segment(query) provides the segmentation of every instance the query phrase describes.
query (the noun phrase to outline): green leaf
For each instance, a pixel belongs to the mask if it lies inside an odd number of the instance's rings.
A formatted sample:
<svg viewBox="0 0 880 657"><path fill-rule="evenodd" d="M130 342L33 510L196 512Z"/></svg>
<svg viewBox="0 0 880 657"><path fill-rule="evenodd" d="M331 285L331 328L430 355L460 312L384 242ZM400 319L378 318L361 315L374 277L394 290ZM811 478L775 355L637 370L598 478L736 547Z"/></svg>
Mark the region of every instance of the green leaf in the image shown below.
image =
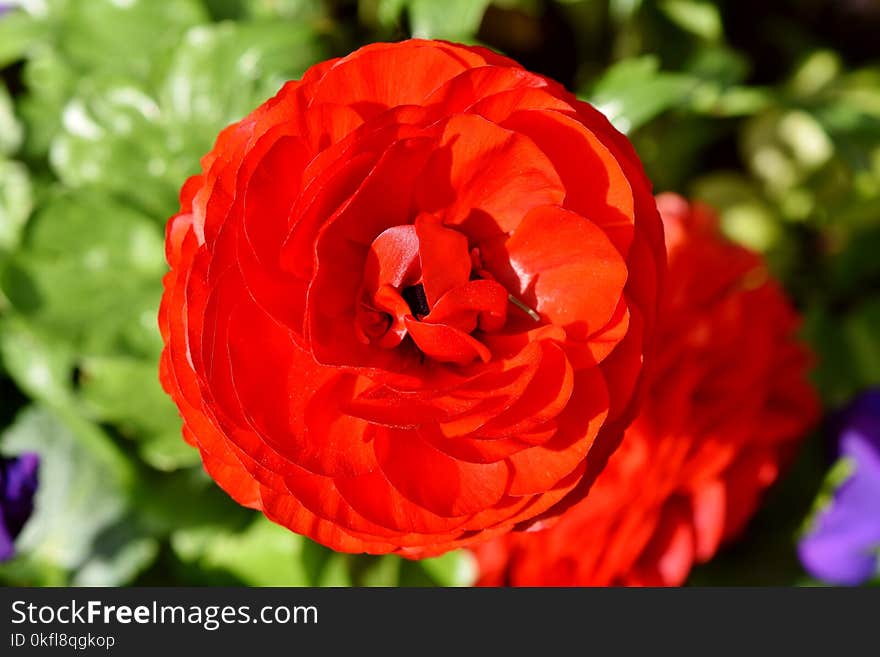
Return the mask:
<svg viewBox="0 0 880 657"><path fill-rule="evenodd" d="M111 467L128 481L135 475L130 463L99 428L82 416L72 392L73 354L69 346L49 336L13 313L0 319L0 355L6 370L22 391L52 410L78 438Z"/></svg>
<svg viewBox="0 0 880 657"><path fill-rule="evenodd" d="M715 4L704 0L663 0L659 6L661 11L672 21L681 28L698 36L707 41L719 41L723 35L723 30L721 18L718 8Z"/></svg>
<svg viewBox="0 0 880 657"><path fill-rule="evenodd" d="M157 67L162 65L179 42L185 29L208 19L199 0L174 0L158 3L141 0L122 2L111 0L42 0L31 4L33 15L15 14L0 21L0 43L5 41L3 33L12 17L22 23L14 41L21 37L28 40L27 46L15 46L16 56L27 55L24 78L29 93L21 100L21 113L28 122L27 149L30 154L43 155L61 126L62 109L80 84L88 86L94 78L115 77L140 88L152 89Z"/></svg>
<svg viewBox="0 0 880 657"><path fill-rule="evenodd" d="M694 93L693 102L693 107L695 111L719 117L731 117L752 115L768 107L772 99L771 94L765 89L750 87L738 86L725 89L718 89L708 85L703 85Z"/></svg>
<svg viewBox="0 0 880 657"><path fill-rule="evenodd" d="M125 79L90 77L80 84L80 90L61 110L62 126L50 145L50 162L54 171L63 183L74 188L93 186L110 191L140 207L157 221L164 220L177 209L177 188L194 169L197 156L191 152L182 163L178 160L184 126L161 125L162 111L153 98Z"/></svg>
<svg viewBox="0 0 880 657"><path fill-rule="evenodd" d="M88 354L139 354L153 359L161 349L156 317L161 290L161 277L165 270L162 233L157 224L134 210L94 193L81 193L75 196L56 195L33 216L26 245L8 261L0 286L15 309L47 333Z"/></svg>
<svg viewBox="0 0 880 657"><path fill-rule="evenodd" d="M19 317L7 316L0 323L0 351L5 369L23 391L31 397L56 405L64 405L70 403L71 389L71 376L74 358L71 350L65 345L35 329Z"/></svg>
<svg viewBox="0 0 880 657"><path fill-rule="evenodd" d="M834 298L845 300L859 294L863 286L870 285L872 280L880 280L880 260L876 257L880 249L880 225L861 230L848 231L840 241L842 246L834 254L829 264L827 287Z"/></svg>
<svg viewBox="0 0 880 657"><path fill-rule="evenodd" d="M24 152L34 158L43 158L47 152L51 141L60 129L62 108L75 87L78 75L70 63L54 49L47 45L34 50L27 60L22 73L23 81L29 92L16 99L18 112L27 128L23 148Z"/></svg>
<svg viewBox="0 0 880 657"><path fill-rule="evenodd" d="M373 587L390 587L399 585L402 561L402 558L392 555L385 555L377 557L361 557L354 570L354 575L358 586Z"/></svg>
<svg viewBox="0 0 880 657"><path fill-rule="evenodd" d="M347 587L352 586L353 582L350 570L350 565L353 559L352 555L337 553L331 553L323 565L323 567L317 577L316 586L323 587Z"/></svg>
<svg viewBox="0 0 880 657"><path fill-rule="evenodd" d="M0 155L9 155L15 152L19 147L23 137L23 130L21 125L15 115L12 100L5 86L0 83Z"/></svg>
<svg viewBox="0 0 880 657"><path fill-rule="evenodd" d="M437 586L452 587L460 587L471 586L476 579L477 567L473 556L468 550L460 550L450 552L438 557L421 560L419 564Z"/></svg>
<svg viewBox="0 0 880 657"><path fill-rule="evenodd" d="M723 232L733 240L753 250L766 252L773 248L782 238L778 217L749 179L736 173L719 172L700 177L692 183L692 196L707 203L719 212Z"/></svg>
<svg viewBox="0 0 880 657"><path fill-rule="evenodd" d="M843 325L844 333L853 353L855 369L851 374L851 378L863 380L867 385L874 386L880 384L880 343L877 339L877 328L880 324L880 297L876 296L872 297L867 297L857 310L844 320Z"/></svg>
<svg viewBox="0 0 880 657"><path fill-rule="evenodd" d="M251 524L243 531L238 533L222 532L213 527L181 530L172 534L172 546L179 559L207 570L220 570L230 573L244 584L252 586L304 586L310 583L301 559L302 545L306 539L280 526L274 524L261 515L257 515Z"/></svg>
<svg viewBox="0 0 880 657"><path fill-rule="evenodd" d="M22 230L33 208L33 193L27 169L24 165L17 162L5 160L0 157L0 251L10 251L17 247L20 241Z"/></svg>
<svg viewBox="0 0 880 657"><path fill-rule="evenodd" d="M234 502L207 474L201 466L168 472L143 471L136 487L134 502L143 523L153 535L170 535L177 530L210 527L220 533L234 533L244 528L253 520L254 512ZM187 500L184 505L180 500Z"/></svg>
<svg viewBox="0 0 880 657"><path fill-rule="evenodd" d="M402 13L407 4L407 0L377 0L375 11L376 20L382 27L389 28L395 26L399 21ZM363 13L363 3L362 3L360 8Z"/></svg>
<svg viewBox="0 0 880 657"><path fill-rule="evenodd" d="M27 55L29 51L38 46L46 39L49 34L48 24L21 11L14 11L2 17L0 21L0 68L4 68L11 63L22 58Z"/></svg>
<svg viewBox="0 0 880 657"><path fill-rule="evenodd" d="M824 511L834 499L835 494L840 487L849 480L856 471L857 464L852 458L842 457L837 460L829 469L813 502L812 507L806 517L799 533L803 536L813 530L820 513Z"/></svg>
<svg viewBox="0 0 880 657"><path fill-rule="evenodd" d="M864 388L880 385L880 343L877 339L877 323L880 319L880 296L862 293L856 297L856 303L846 311L833 310L823 303L815 303L809 307L805 317L804 335L818 355L814 375L823 399L830 406L842 405Z"/></svg>
<svg viewBox="0 0 880 657"><path fill-rule="evenodd" d="M659 71L659 58L649 55L622 60L607 70L595 84L588 96L589 101L599 109L621 132L630 133L667 110L683 105L697 82L688 75Z"/></svg>
<svg viewBox="0 0 880 657"><path fill-rule="evenodd" d="M418 38L444 39L465 41L473 39L479 29L485 9L490 4L489 0L446 0L442 3L435 0L408 0L408 9L412 36Z"/></svg>
<svg viewBox="0 0 880 657"><path fill-rule="evenodd" d="M751 68L749 61L743 54L724 45L719 44L701 48L688 58L685 67L687 73L694 76L707 83L712 83L720 88L725 88L742 83L746 79Z"/></svg>
<svg viewBox="0 0 880 657"><path fill-rule="evenodd" d="M117 426L122 434L137 441L142 458L152 466L162 470L171 470L198 463L200 453L181 438L181 420L176 408L159 384L156 362L125 357L86 357L80 364L79 391L87 409L97 420Z"/></svg>
<svg viewBox="0 0 880 657"><path fill-rule="evenodd" d="M615 23L624 23L631 20L637 15L643 4L643 0L609 0L609 12Z"/></svg>
<svg viewBox="0 0 880 657"><path fill-rule="evenodd" d="M119 461L106 458L114 450L100 433L80 426L75 428L62 421L57 414L41 407L30 407L20 414L13 426L3 435L1 443L5 452L36 451L41 459L38 488L34 513L17 541L20 556L8 565L0 566L0 576L19 584L67 583L75 585L120 585L129 581L154 558L157 548L155 542L141 532L130 518L130 477ZM17 580L17 576L38 577L37 581Z"/></svg>
<svg viewBox="0 0 880 657"><path fill-rule="evenodd" d="M324 55L312 32L305 27L276 21L259 21L248 23L224 23L208 26L198 26L188 31L174 55L159 92L159 105L174 123L182 121L203 134L208 133L212 141L218 130L234 120L238 120L279 89L285 81L297 77Z"/></svg>
<svg viewBox="0 0 880 657"><path fill-rule="evenodd" d="M48 19L55 23L58 37L57 47L73 65L83 71L115 71L128 78L149 80L157 60L176 46L185 30L209 19L201 3L196 0L166 0L159 2L148 0L89 0L85 2L75 0L66 2L55 2Z"/></svg>
<svg viewBox="0 0 880 657"><path fill-rule="evenodd" d="M842 63L839 54L825 49L820 49L808 54L799 65L789 81L788 85L791 91L798 96L806 97L816 94L828 87L841 73Z"/></svg>
<svg viewBox="0 0 880 657"><path fill-rule="evenodd" d="M321 0L245 0L244 9L248 16L255 18L283 19L300 23L307 22L317 22L326 18L327 10L326 3Z"/></svg>
<svg viewBox="0 0 880 657"><path fill-rule="evenodd" d="M687 62L686 73L699 81L689 99L690 108L696 112L716 117L741 116L753 114L768 107L776 94L772 88L746 86L741 83L747 78L750 68L748 60L740 53L722 45L715 45L698 50Z"/></svg>
<svg viewBox="0 0 880 657"><path fill-rule="evenodd" d="M324 55L312 31L304 27L276 21L199 25L188 30L166 63L157 66L151 75L160 81L154 91L123 75L92 75L81 82L74 96L63 106L61 131L52 141L50 151L51 166L65 184L74 187L97 186L131 202L162 222L177 209L177 192L185 179L198 171L199 158L210 149L220 129L241 118L279 90L285 81L298 76L309 66Z"/></svg>
<svg viewBox="0 0 880 657"><path fill-rule="evenodd" d="M129 583L141 572L150 566L159 554L159 543L155 538L141 535L132 531L129 520L123 520L98 536L92 547L90 556L79 568L71 581L72 586L116 586Z"/></svg>

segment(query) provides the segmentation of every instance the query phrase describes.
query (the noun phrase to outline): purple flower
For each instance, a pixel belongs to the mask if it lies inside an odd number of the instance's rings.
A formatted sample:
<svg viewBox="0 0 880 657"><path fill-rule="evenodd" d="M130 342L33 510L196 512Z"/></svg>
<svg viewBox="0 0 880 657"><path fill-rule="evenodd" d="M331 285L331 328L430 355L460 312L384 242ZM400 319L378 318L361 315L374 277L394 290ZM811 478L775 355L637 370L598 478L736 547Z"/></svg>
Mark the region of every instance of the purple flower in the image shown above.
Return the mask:
<svg viewBox="0 0 880 657"><path fill-rule="evenodd" d="M14 541L33 511L34 496L38 483L39 456L33 453L25 453L15 458L0 458L0 562L14 557Z"/></svg>
<svg viewBox="0 0 880 657"><path fill-rule="evenodd" d="M863 394L839 415L839 454L846 460L853 471L835 491L828 506L819 512L812 528L799 544L800 559L808 572L818 579L837 585L857 585L865 582L877 574L880 560L880 389L874 389Z"/></svg>

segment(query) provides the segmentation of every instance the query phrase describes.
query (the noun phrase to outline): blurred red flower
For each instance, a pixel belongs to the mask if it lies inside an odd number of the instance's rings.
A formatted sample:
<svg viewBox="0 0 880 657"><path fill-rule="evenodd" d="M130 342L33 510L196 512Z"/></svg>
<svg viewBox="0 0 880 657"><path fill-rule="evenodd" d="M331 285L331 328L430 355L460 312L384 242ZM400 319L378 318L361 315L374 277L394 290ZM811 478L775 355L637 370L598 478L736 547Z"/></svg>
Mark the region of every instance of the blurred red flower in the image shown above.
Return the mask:
<svg viewBox="0 0 880 657"><path fill-rule="evenodd" d="M512 534L476 548L483 585L681 585L694 565L712 558L720 544L739 533L757 508L763 492L774 480L818 414L817 398L806 377L812 357L794 336L799 321L779 286L769 276L760 257L721 238L712 210L667 193L658 197L668 248L668 268L662 316L658 325L657 354L641 412L585 499L545 531Z"/></svg>
<svg viewBox="0 0 880 657"><path fill-rule="evenodd" d="M165 290L159 320L165 344L160 379L182 412L185 438L200 450L207 471L237 502L263 511L269 518L339 551L430 555L497 534L550 513L563 498L580 495L604 464L633 414L643 363L652 339L659 277L665 266L662 229L647 179L631 146L595 109L577 100L557 84L483 48L414 40L396 44L376 44L316 66L220 136L197 174L181 190L181 211L168 222Z"/></svg>

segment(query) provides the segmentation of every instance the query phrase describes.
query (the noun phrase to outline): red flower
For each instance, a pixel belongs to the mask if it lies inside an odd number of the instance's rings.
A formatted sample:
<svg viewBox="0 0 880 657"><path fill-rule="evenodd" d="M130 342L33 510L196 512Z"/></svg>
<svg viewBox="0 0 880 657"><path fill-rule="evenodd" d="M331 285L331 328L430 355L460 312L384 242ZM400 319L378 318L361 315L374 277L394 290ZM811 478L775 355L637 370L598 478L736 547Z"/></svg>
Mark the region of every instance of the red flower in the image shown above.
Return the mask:
<svg viewBox="0 0 880 657"><path fill-rule="evenodd" d="M337 550L428 555L498 534L546 514L565 497L585 489L617 444L631 413L656 311L656 284L664 263L662 228L646 178L630 145L598 112L553 83L488 50L427 40L368 46L346 57L317 65L238 123L224 130L202 164L203 172L187 181L181 192L181 211L167 224L168 275L159 319L165 344L160 377L184 417L184 436L200 450L207 471L237 502L263 511L271 519Z"/></svg>
<svg viewBox="0 0 880 657"><path fill-rule="evenodd" d="M818 414L816 397L806 378L811 358L796 338L797 318L778 285L770 279L760 257L720 238L713 212L701 205L689 206L682 198L667 193L657 198L666 229L669 267L663 312L658 329L657 356L643 409L585 499L565 514L550 530L512 535L477 548L483 585L681 585L694 564L710 559L721 543L737 534L753 514L765 489L777 479L780 469Z"/></svg>

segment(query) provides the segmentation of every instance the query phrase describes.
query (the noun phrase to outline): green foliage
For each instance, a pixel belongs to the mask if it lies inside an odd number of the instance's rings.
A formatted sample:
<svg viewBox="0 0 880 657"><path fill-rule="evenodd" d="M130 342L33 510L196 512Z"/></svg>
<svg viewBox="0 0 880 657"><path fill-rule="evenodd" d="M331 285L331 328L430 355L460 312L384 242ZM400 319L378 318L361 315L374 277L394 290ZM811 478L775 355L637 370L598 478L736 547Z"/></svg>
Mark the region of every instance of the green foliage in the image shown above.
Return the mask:
<svg viewBox="0 0 880 657"><path fill-rule="evenodd" d="M412 36L422 38L436 38L456 40L466 40L478 30L484 12L490 0L448 0L444 2L438 2L431 0L407 0Z"/></svg>
<svg viewBox="0 0 880 657"><path fill-rule="evenodd" d="M0 155L0 250L8 252L16 248L20 241L22 230L32 210L33 204L33 194L29 176L26 168L22 163L3 159Z"/></svg>
<svg viewBox="0 0 880 657"><path fill-rule="evenodd" d="M627 133L638 128L667 110L683 104L695 82L688 76L676 73L659 72L659 58L651 55L621 60L610 68L594 86L589 97L590 102L600 109L621 132Z"/></svg>
<svg viewBox="0 0 880 657"><path fill-rule="evenodd" d="M234 504L202 473L197 452L181 440L178 413L157 384L157 361L161 346L156 321L164 265L163 224L177 208L177 192L223 126L240 118L313 63L372 41L414 36L487 43L556 78L601 108L633 141L658 191L676 190L714 203L729 237L764 253L804 314L803 334L817 352L816 382L826 405L837 407L865 386L880 384L880 59L865 58L854 39L841 39L814 21L803 3L784 2L744 21L739 4L706 0L366 0L338 2L319 0L40 0L0 17L0 302L0 380L14 395L0 406L9 425L0 439L3 453L35 448L45 461L36 514L19 540L20 557L0 567L0 581L19 584L242 583L253 585L468 585L474 577L472 560L461 553L424 561L334 554ZM810 439L794 472L773 495L743 542L694 574L694 583L807 583L794 557L793 540L823 479L825 463L818 434ZM774 57L768 57L763 35L771 34ZM782 12L784 31L776 32L772 18Z"/></svg>
<svg viewBox="0 0 880 657"><path fill-rule="evenodd" d="M221 532L215 527L186 528L172 534L171 544L176 556L185 563L194 564L204 570L222 570L243 582L256 586L301 586L310 584L309 576L301 555L306 539L281 529L259 516L242 531Z"/></svg>
<svg viewBox="0 0 880 657"><path fill-rule="evenodd" d="M402 24L405 19L408 24L408 36L419 38L428 38L443 39L469 43L474 42L485 12L491 0L448 0L440 3L435 0L367 0L359 3L359 11L363 21L374 26L382 31L402 30Z"/></svg>

